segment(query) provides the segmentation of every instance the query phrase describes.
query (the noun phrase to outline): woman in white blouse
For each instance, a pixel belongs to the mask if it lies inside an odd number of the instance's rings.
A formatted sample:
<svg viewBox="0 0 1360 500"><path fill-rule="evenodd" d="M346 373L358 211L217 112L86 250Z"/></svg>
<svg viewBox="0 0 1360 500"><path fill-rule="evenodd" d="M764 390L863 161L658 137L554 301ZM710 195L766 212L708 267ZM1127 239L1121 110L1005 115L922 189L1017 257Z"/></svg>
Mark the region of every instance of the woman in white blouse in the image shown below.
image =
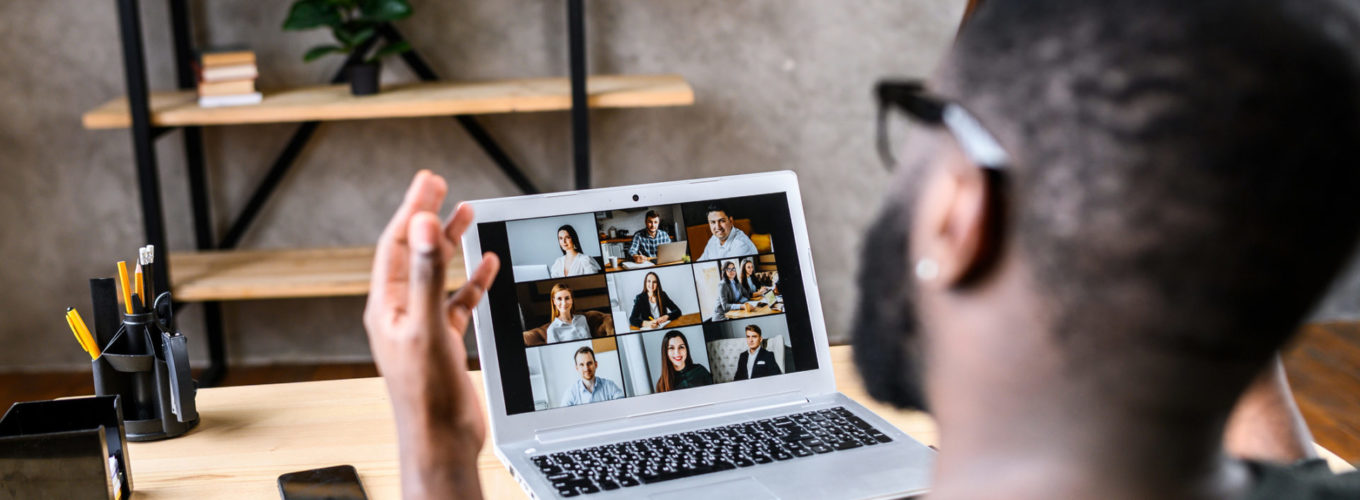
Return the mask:
<svg viewBox="0 0 1360 500"><path fill-rule="evenodd" d="M598 273L601 271L599 263L592 257L583 253L577 233L571 225L563 225L558 228L557 237L563 256L558 258L550 267L550 277L564 277Z"/></svg>
<svg viewBox="0 0 1360 500"><path fill-rule="evenodd" d="M559 283L552 288L550 295L553 319L546 329L547 342L552 343L568 341L590 339L590 334L588 324L584 315L574 314L574 306L572 292L567 285Z"/></svg>

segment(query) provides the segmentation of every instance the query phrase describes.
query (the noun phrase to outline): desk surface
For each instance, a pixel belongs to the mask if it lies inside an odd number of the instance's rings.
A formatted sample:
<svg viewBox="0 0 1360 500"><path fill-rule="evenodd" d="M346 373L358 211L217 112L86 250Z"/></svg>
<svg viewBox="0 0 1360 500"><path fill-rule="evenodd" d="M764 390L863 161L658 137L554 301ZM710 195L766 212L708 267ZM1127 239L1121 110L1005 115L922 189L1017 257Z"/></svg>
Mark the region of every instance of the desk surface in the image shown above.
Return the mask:
<svg viewBox="0 0 1360 500"><path fill-rule="evenodd" d="M741 319L783 313L782 306L780 303L781 309L774 309L771 304L765 304L754 307L752 311L749 312L742 310L727 311L725 314L726 319Z"/></svg>
<svg viewBox="0 0 1360 500"><path fill-rule="evenodd" d="M701 318L699 312L684 314L669 322L663 328L676 328L701 324ZM630 324L630 331L641 331L641 328L632 326Z"/></svg>
<svg viewBox="0 0 1360 500"><path fill-rule="evenodd" d="M607 273L623 272L647 269L654 269L659 267L670 266L684 263L684 260L679 260L667 262L651 266L641 267L629 269L622 264L633 261L622 258L620 260L620 265L616 267L608 264L605 265L604 270ZM648 257L647 260L651 262L655 263L657 257Z"/></svg>
<svg viewBox="0 0 1360 500"><path fill-rule="evenodd" d="M131 443L129 451L136 499L178 498L212 499L221 498L278 498L276 479L281 473L348 463L356 467L371 499L400 498L395 430L384 383L378 378L218 388L199 390L197 401L202 423L186 436L161 442ZM937 431L931 418L921 413L897 411L868 399L854 370L849 347L832 347L832 359L839 390L895 424L898 428L927 444L937 444ZM479 457L480 478L486 498L524 498L523 492L491 452L489 441ZM1335 467L1350 468L1334 455L1318 447ZM472 372L473 384L482 397L481 372Z"/></svg>

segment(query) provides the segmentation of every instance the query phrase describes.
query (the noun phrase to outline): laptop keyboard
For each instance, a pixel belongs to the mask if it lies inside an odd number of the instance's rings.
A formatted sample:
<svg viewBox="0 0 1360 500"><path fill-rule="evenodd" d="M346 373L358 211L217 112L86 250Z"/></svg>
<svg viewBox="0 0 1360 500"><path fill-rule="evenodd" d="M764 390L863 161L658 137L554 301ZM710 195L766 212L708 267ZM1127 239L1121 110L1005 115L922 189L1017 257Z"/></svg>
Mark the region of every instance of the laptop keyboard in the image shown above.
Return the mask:
<svg viewBox="0 0 1360 500"><path fill-rule="evenodd" d="M891 442L891 438L841 406L837 407L741 423L531 457L533 462L563 497L570 497L793 459Z"/></svg>

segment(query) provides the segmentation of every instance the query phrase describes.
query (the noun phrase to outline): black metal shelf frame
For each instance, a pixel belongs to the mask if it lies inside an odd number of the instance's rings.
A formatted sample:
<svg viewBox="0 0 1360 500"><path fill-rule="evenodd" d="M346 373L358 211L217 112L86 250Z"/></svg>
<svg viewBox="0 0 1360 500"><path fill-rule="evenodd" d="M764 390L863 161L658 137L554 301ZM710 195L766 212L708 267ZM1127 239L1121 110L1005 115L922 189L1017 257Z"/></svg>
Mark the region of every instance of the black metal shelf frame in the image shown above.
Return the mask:
<svg viewBox="0 0 1360 500"><path fill-rule="evenodd" d="M155 245L155 260L163 271L154 276L156 289L169 290L169 261L158 168L154 141L176 128L181 131L191 204L196 249L201 251L231 249L239 243L319 126L319 120L300 123L223 237L216 241L210 215L210 201L201 126L157 127L151 125L148 89L139 0L117 0L124 70L144 231L147 243ZM571 102L570 116L575 187L583 190L590 186L589 133L586 80L584 9L583 0L566 0L567 12ZM193 63L195 56L188 0L168 0L173 38L177 87L182 90L193 90L196 85ZM454 119L503 173L525 194L539 193L538 189L472 115L454 115ZM210 363L199 382L206 387L220 382L227 369L220 301L202 302ZM440 78L414 49L402 54L403 61L423 81L436 81ZM378 34L391 43L405 39L393 25L385 24ZM345 65L355 62L375 43L375 38L346 59ZM331 82L344 82L343 65Z"/></svg>

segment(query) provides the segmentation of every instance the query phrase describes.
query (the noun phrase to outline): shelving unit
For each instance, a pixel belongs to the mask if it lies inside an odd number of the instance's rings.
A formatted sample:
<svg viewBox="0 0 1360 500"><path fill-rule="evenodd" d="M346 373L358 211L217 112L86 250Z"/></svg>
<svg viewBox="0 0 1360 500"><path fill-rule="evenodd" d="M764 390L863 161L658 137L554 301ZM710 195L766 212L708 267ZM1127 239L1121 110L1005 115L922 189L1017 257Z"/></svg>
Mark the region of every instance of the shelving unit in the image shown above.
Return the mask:
<svg viewBox="0 0 1360 500"><path fill-rule="evenodd" d="M190 302L311 297L353 296L367 294L374 251L373 247L220 251L171 253L170 262L175 271L171 282L176 299ZM461 253L448 264L445 285L450 291L459 288L466 282Z"/></svg>
<svg viewBox="0 0 1360 500"><path fill-rule="evenodd" d="M483 114L570 110L574 178L577 189L590 187L588 108L683 106L694 103L693 89L678 75L586 75L585 66L584 0L566 0L569 77L460 82L442 80L414 49L399 56L422 82L387 86L376 96L352 97L343 83L343 69L326 85L268 91L260 104L226 108L199 108L195 98L194 50L188 0L169 0L178 91L150 91L147 83L139 0L116 0L127 94L84 113L81 123L88 129L131 129L146 242L156 245L156 260L166 272L155 273L157 289L172 290L179 306L186 302L202 302L210 363L200 383L214 386L226 369L220 301L361 295L367 293L373 251L372 247L233 251L323 121L436 116L451 116L502 172L527 194L539 191L472 115ZM219 237L211 222L208 183L202 140L202 126L297 122L297 128L224 235ZM154 141L173 131L181 131L197 251L168 253ZM381 38L393 44L405 40L395 27L386 25L344 64L354 63ZM449 266L447 284L451 290L466 282L460 258Z"/></svg>
<svg viewBox="0 0 1360 500"><path fill-rule="evenodd" d="M265 100L255 105L209 108L198 107L194 91L152 92L150 96L150 118L152 126L165 127L203 125L223 125L386 118L571 110L570 82L565 78L541 78L478 82L437 82L390 85L374 96L352 97L347 85L339 84L262 92ZM693 102L693 90L679 75L599 75L586 80L588 105L593 108L632 108L687 105ZM86 129L128 128L132 123L126 98L117 98L86 113L81 118Z"/></svg>

